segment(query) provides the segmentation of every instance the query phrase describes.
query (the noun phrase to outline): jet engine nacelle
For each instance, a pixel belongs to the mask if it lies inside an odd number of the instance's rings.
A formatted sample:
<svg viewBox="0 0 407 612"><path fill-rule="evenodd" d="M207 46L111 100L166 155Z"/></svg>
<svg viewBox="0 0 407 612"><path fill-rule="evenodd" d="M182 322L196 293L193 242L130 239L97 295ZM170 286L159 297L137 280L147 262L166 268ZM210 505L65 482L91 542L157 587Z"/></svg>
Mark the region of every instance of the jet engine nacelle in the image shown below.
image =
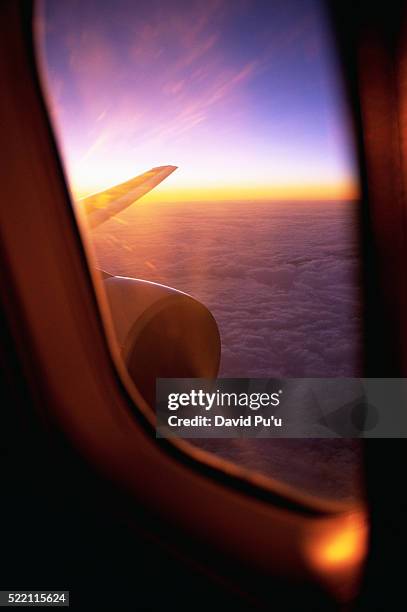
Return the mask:
<svg viewBox="0 0 407 612"><path fill-rule="evenodd" d="M145 400L153 407L155 402L155 386L156 378L180 378L199 377L216 378L220 361L221 344L218 326L211 312L201 303L189 295L166 286L143 280L105 275L104 283L122 356L132 379Z"/></svg>

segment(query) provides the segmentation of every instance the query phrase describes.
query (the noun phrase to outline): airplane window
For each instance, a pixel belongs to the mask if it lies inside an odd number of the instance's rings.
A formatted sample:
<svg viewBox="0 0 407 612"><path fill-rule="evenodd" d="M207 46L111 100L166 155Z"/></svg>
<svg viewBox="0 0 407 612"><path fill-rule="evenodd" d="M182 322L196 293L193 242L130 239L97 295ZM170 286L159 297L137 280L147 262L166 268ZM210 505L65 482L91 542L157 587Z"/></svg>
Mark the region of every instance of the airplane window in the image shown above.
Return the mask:
<svg viewBox="0 0 407 612"><path fill-rule="evenodd" d="M358 231L358 183L353 141L336 51L324 5L316 0L229 1L139 0L46 2L36 16L38 47L44 88L76 210L91 241L109 300L123 357L137 385L152 383L158 358L162 372L176 376L216 375L209 348L205 357L193 353L200 333L213 334L212 322L179 339L184 354L173 360L171 333L181 321L212 315L222 337L219 377L356 377L362 375L361 309ZM277 478L303 489L329 498L356 499L361 495L360 445L353 440L196 440L196 445L237 464ZM167 286L194 297L194 305L181 295ZM166 312L156 308L168 299Z"/></svg>

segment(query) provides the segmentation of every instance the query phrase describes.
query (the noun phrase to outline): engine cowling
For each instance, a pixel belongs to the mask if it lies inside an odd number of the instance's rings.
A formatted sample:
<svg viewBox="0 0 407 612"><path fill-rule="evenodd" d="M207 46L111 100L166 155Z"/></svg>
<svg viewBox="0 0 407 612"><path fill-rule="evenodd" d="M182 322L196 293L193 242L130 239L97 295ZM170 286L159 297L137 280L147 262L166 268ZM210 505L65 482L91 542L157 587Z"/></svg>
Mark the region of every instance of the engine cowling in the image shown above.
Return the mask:
<svg viewBox="0 0 407 612"><path fill-rule="evenodd" d="M156 378L190 378L195 377L216 378L219 369L221 349L221 341L217 324L211 312L200 302L187 294L169 287L148 281L130 278L105 275L104 283L111 310L117 338L123 359L133 381L141 394L152 408L155 403L155 388Z"/></svg>

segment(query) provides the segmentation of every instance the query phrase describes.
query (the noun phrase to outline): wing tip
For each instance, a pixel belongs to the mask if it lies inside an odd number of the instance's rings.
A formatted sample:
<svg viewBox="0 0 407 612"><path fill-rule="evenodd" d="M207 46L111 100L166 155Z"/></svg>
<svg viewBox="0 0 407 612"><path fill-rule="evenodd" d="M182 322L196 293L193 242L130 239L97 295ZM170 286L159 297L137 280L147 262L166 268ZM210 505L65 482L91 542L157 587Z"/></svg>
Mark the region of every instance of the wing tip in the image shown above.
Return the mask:
<svg viewBox="0 0 407 612"><path fill-rule="evenodd" d="M170 165L165 165L152 168L151 171L156 171L169 170L172 172L179 168L178 167L178 166L168 164Z"/></svg>

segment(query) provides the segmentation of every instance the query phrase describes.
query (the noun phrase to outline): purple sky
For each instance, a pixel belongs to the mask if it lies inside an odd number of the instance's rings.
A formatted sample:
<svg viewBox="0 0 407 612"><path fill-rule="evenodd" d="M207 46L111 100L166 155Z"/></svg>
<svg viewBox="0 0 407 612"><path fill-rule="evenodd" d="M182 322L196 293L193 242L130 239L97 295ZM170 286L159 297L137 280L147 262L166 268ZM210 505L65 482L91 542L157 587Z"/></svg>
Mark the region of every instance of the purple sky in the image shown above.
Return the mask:
<svg viewBox="0 0 407 612"><path fill-rule="evenodd" d="M354 164L351 140L337 65L326 18L317 0L230 1L216 0L158 0L79 1L59 2L47 0L40 21L50 100L71 181L77 194L101 189L129 178L156 165L175 164L180 169L147 198L179 200L290 197L341 197L355 194Z"/></svg>

